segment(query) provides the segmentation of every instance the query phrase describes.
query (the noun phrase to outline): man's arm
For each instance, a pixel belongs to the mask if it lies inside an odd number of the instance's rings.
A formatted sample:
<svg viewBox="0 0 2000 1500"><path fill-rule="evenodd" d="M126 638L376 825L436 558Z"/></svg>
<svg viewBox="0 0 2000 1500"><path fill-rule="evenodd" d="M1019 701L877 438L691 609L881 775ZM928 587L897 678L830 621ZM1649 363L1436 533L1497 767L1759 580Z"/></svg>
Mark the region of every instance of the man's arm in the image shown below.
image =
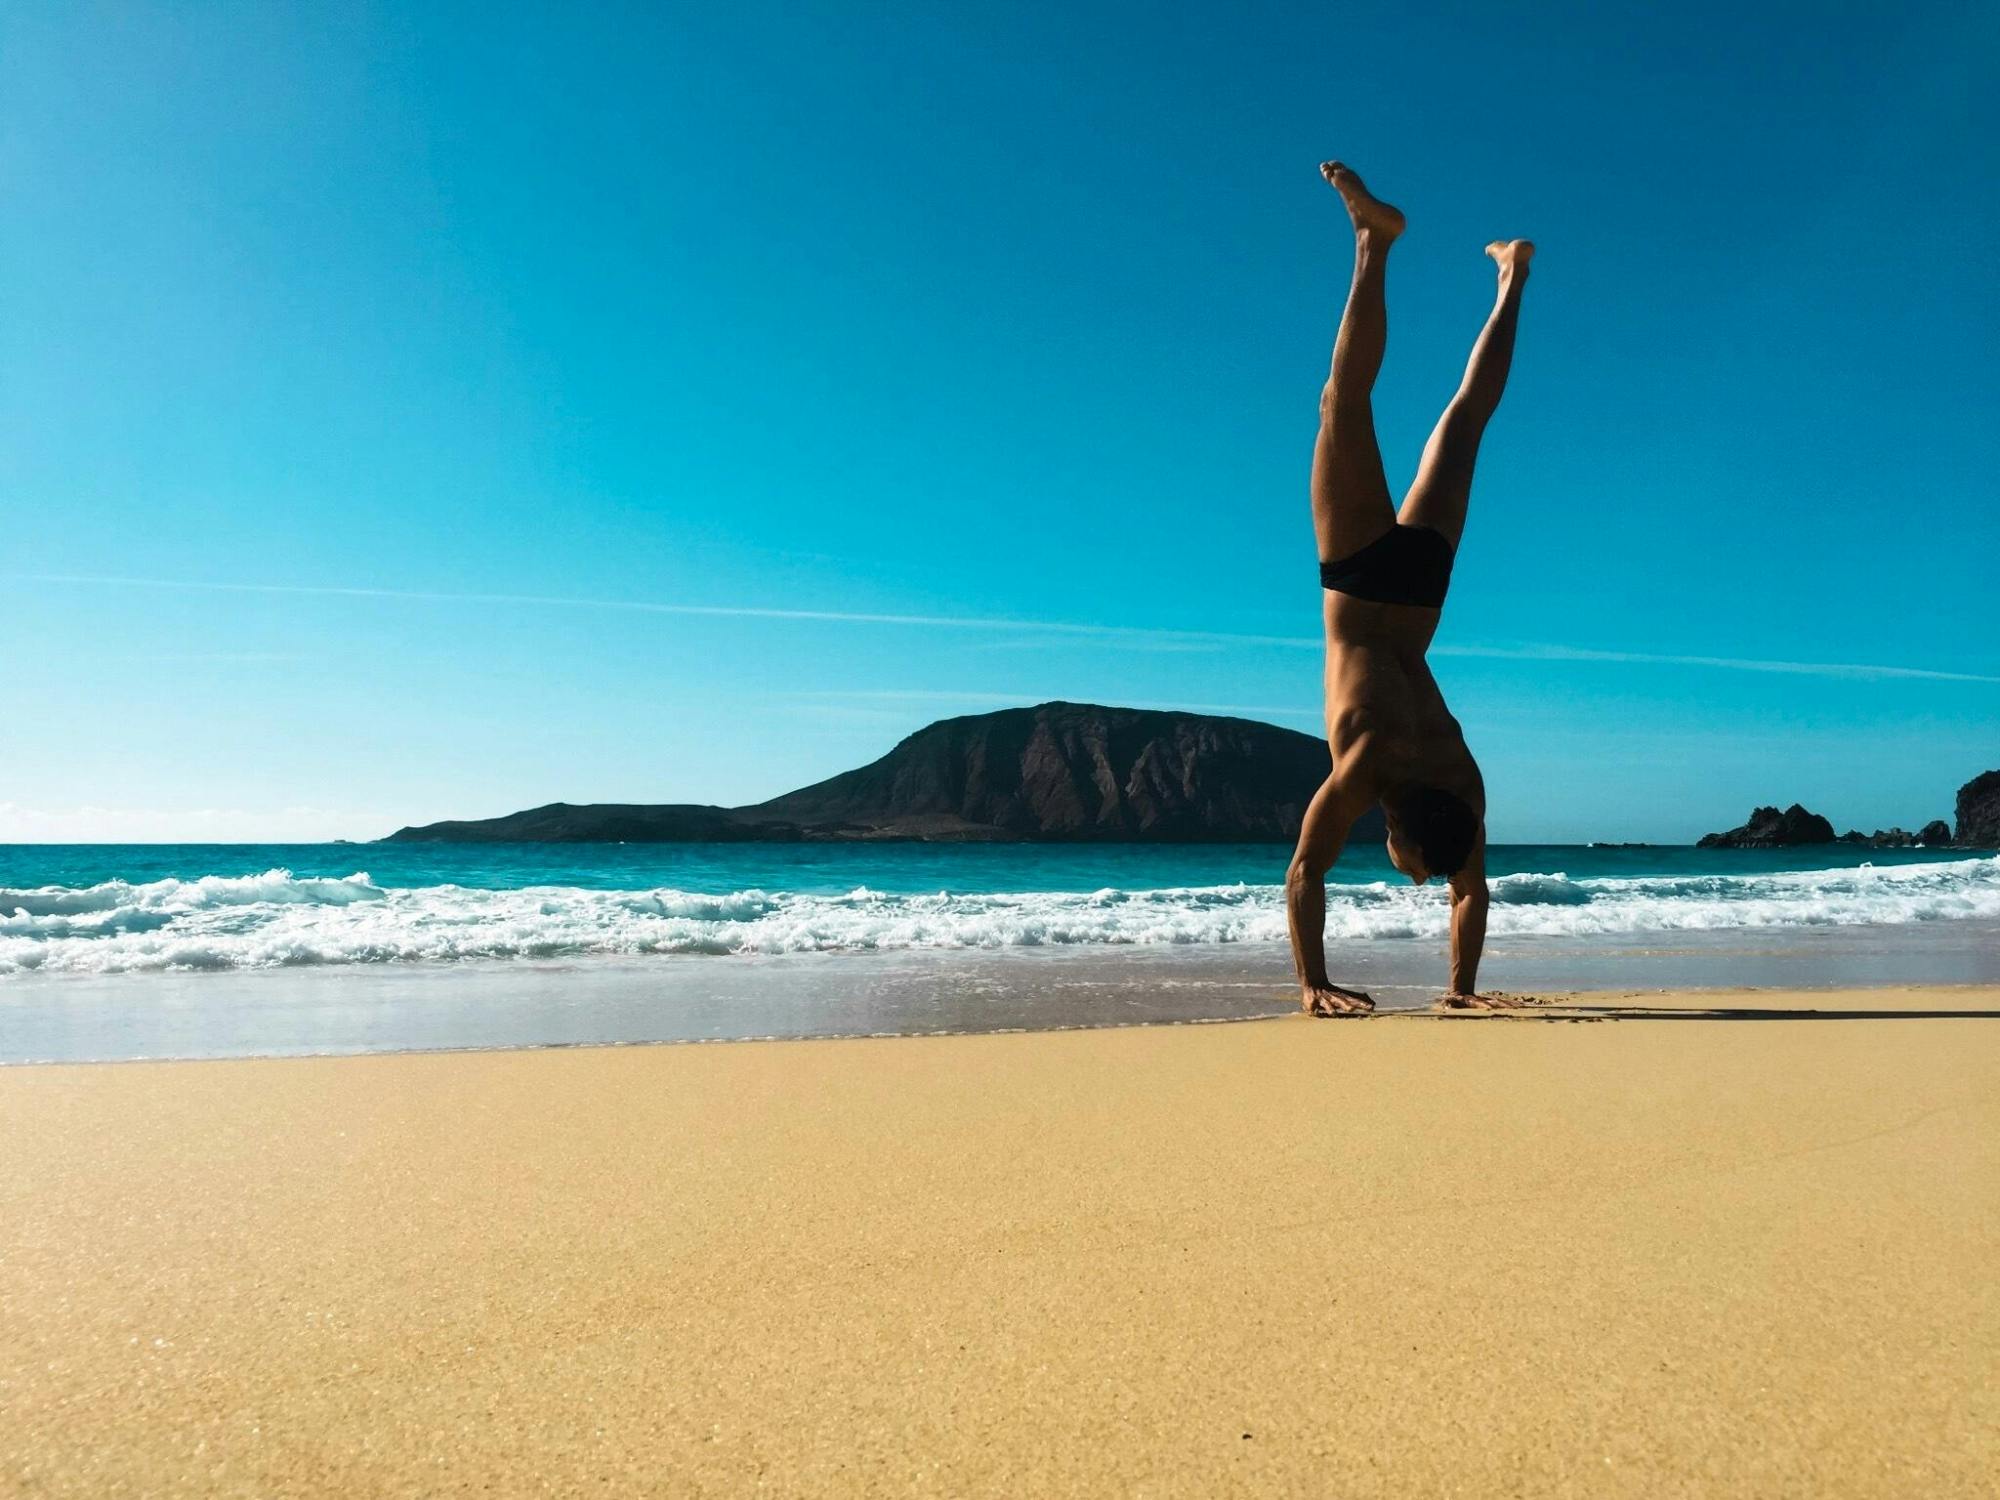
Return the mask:
<svg viewBox="0 0 2000 1500"><path fill-rule="evenodd" d="M1299 843L1287 872L1285 885L1289 933L1302 995L1302 1008L1317 1016L1372 1011L1373 1001L1364 993L1333 986L1327 974L1324 949L1325 876L1337 860L1348 833L1365 804L1353 790L1354 778L1337 768L1313 797L1304 816Z"/></svg>
<svg viewBox="0 0 2000 1500"><path fill-rule="evenodd" d="M1489 897L1484 863L1485 839L1483 830L1463 869L1451 879L1451 991L1454 996L1471 996L1477 993L1476 979L1486 931Z"/></svg>

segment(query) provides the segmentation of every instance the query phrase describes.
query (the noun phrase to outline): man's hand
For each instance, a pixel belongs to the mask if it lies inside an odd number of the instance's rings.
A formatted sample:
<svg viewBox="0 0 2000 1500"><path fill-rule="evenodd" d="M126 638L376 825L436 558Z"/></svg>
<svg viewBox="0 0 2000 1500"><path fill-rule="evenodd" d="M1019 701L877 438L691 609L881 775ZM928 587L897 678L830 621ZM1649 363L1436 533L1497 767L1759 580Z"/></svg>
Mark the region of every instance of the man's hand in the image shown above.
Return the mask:
<svg viewBox="0 0 2000 1500"><path fill-rule="evenodd" d="M1315 793L1303 816L1300 840L1286 875L1285 888L1288 930L1301 989L1301 1009L1311 1016L1364 1015L1374 1007L1367 994L1333 985L1328 977L1324 953L1325 875L1337 859L1351 825L1365 804L1353 778L1344 780L1338 768Z"/></svg>
<svg viewBox="0 0 2000 1500"><path fill-rule="evenodd" d="M1371 997L1366 993L1329 984L1321 986L1303 986L1301 992L1301 1009L1307 1014L1318 1017L1329 1017L1371 1014L1375 1007Z"/></svg>
<svg viewBox="0 0 2000 1500"><path fill-rule="evenodd" d="M1451 992L1437 997L1433 1002L1433 1009L1492 1011L1511 1010L1542 1003L1536 996L1497 992L1488 994Z"/></svg>

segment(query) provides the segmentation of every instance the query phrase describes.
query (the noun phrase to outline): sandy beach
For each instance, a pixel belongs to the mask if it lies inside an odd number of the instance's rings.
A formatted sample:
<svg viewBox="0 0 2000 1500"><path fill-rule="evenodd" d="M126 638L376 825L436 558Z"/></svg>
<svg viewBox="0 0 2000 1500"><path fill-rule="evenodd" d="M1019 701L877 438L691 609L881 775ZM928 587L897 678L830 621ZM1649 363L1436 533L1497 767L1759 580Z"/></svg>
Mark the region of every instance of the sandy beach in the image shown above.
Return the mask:
<svg viewBox="0 0 2000 1500"><path fill-rule="evenodd" d="M1070 1493L1989 1495L2000 1452L2000 990L1944 989L1611 996L1515 1018L1392 1016L1361 1023L1286 1020L1054 1033L0 1069L0 1490L11 1494Z"/></svg>

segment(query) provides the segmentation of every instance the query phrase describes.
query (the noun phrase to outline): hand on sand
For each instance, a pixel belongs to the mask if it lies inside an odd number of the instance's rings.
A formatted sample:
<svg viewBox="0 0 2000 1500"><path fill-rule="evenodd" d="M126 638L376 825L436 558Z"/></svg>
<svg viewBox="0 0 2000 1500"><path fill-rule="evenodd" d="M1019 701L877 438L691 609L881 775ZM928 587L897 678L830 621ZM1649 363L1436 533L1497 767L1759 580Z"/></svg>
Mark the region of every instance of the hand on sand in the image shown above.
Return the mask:
<svg viewBox="0 0 2000 1500"><path fill-rule="evenodd" d="M1501 992L1487 993L1462 993L1454 992L1438 996L1433 1002L1433 1010L1494 1011L1511 1010L1542 1003L1536 996Z"/></svg>
<svg viewBox="0 0 2000 1500"><path fill-rule="evenodd" d="M1374 1003L1367 993L1331 985L1302 987L1301 1008L1306 1014L1317 1017L1330 1017L1366 1015L1374 1010Z"/></svg>

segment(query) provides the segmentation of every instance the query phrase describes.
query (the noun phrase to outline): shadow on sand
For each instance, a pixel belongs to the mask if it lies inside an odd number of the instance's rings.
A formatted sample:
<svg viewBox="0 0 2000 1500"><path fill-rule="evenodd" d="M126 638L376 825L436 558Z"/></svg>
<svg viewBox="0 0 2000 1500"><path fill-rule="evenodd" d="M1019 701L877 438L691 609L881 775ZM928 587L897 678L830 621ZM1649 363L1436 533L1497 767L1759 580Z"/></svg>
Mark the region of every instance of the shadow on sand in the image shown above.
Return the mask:
<svg viewBox="0 0 2000 1500"><path fill-rule="evenodd" d="M1662 1007L1645 1005L1532 1004L1509 1010L1456 1010L1427 1012L1442 1019L1500 1019L1551 1022L1621 1021L1856 1021L1970 1019L2000 1019L2000 1010L1957 1009L1823 1010L1804 1008L1711 1007L1705 1008Z"/></svg>

